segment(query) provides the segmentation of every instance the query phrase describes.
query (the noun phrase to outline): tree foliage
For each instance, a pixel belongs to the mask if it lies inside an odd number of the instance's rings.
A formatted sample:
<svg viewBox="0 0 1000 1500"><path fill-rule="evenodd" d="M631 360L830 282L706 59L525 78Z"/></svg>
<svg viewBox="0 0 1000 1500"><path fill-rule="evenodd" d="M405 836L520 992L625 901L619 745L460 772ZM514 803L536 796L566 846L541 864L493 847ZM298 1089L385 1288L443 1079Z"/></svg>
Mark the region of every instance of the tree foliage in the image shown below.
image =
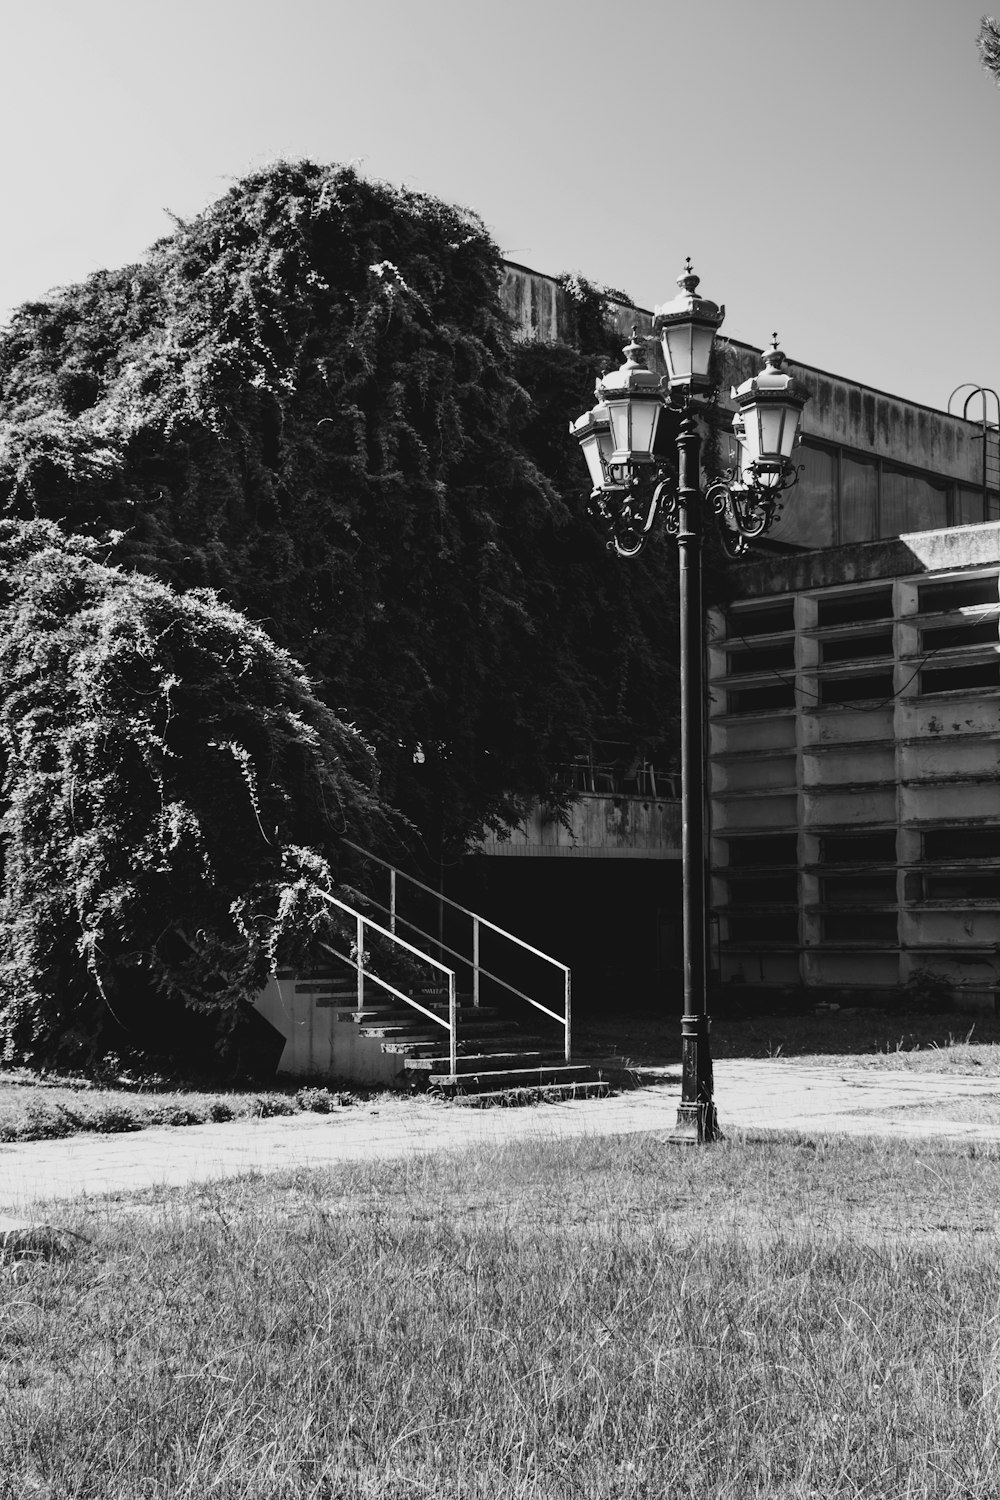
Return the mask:
<svg viewBox="0 0 1000 1500"><path fill-rule="evenodd" d="M0 753L3 763L3 883L0 892L0 1032L6 1053L48 1062L80 1062L112 1045L146 1045L168 1050L189 1012L206 1016L205 1040L234 1044L250 1002L279 953L294 953L329 910L319 893L335 885L342 834L368 841L381 815L373 789L374 761L367 744L319 703L295 663L266 634L204 591L178 594L163 583L102 563L97 544L66 536L49 522L0 524Z"/></svg>
<svg viewBox="0 0 1000 1500"><path fill-rule="evenodd" d="M427 197L366 181L351 170L301 163L276 166L240 182L218 203L159 243L143 264L101 274L20 310L0 344L0 499L12 517L40 516L92 537L118 536L113 559L180 589L211 587L305 663L321 699L360 727L379 755L384 796L405 811L435 854L462 848L479 829L514 818L520 797L558 790L561 766L596 736L626 734L670 744L674 720L671 548L665 545L626 567L608 553L581 509L587 482L566 424L587 404L601 359L616 361L592 287L567 277L566 293L577 302L580 349L516 345L500 307L500 256L476 217Z"/></svg>
<svg viewBox="0 0 1000 1500"><path fill-rule="evenodd" d="M982 66L991 76L996 84L1000 87L1000 27L992 16L983 16L977 41Z"/></svg>

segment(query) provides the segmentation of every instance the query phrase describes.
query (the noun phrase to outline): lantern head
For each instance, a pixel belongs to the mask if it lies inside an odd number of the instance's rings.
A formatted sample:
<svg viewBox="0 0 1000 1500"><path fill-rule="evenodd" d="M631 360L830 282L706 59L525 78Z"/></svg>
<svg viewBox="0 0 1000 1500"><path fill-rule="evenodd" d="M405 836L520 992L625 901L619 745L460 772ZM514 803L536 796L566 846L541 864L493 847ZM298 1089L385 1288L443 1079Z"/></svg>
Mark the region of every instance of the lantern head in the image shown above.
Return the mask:
<svg viewBox="0 0 1000 1500"><path fill-rule="evenodd" d="M709 374L709 365L715 333L724 319L725 308L695 294L701 278L693 273L689 257L683 274L676 280L680 291L671 302L656 307L653 328L659 335L670 388L684 390L691 394L708 391L712 384Z"/></svg>
<svg viewBox="0 0 1000 1500"><path fill-rule="evenodd" d="M778 346L776 333L772 345L763 355L764 369L731 392L739 408L733 422L740 442L740 465L744 481L757 487L782 489L792 482L791 455L797 439L800 417L809 394L799 381L784 371L785 356Z"/></svg>
<svg viewBox="0 0 1000 1500"><path fill-rule="evenodd" d="M610 419L606 405L600 402L570 425L570 434L578 440L589 470L594 492L607 490L611 485L608 468L613 451Z"/></svg>
<svg viewBox="0 0 1000 1500"><path fill-rule="evenodd" d="M659 377L647 368L645 346L638 341L638 328L633 328L631 341L624 349L625 361L619 369L604 376L598 381L595 390L598 402L606 407L610 424L613 450L608 461L613 466L640 466L655 463L653 451L660 416L663 406Z"/></svg>

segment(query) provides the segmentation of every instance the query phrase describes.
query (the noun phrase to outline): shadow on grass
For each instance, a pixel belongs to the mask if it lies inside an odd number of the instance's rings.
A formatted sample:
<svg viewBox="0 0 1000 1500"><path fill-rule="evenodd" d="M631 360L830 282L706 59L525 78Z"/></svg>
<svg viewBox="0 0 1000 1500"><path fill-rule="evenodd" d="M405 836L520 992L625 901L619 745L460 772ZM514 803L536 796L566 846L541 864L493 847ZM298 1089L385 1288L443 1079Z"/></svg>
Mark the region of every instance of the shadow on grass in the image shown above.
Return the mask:
<svg viewBox="0 0 1000 1500"><path fill-rule="evenodd" d="M920 1052L950 1054L1000 1050L1000 1018L991 1015L973 1016L954 1010L930 1013L920 1011L846 1007L809 1013L725 1014L712 1016L712 1054L717 1059L755 1059L809 1057L893 1058ZM618 1057L635 1069L675 1067L680 1063L680 1015L644 1009L617 1008L615 1015L577 1015L574 1024L574 1050L581 1058Z"/></svg>

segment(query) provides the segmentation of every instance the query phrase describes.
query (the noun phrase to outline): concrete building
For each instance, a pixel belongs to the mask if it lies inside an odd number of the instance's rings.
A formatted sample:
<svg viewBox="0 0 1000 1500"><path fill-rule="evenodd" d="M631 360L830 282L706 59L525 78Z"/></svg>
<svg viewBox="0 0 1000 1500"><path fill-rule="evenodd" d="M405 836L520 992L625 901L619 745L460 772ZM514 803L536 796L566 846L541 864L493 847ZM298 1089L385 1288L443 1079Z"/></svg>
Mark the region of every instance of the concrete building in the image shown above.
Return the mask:
<svg viewBox="0 0 1000 1500"><path fill-rule="evenodd" d="M759 559L740 568L740 599L715 615L711 644L709 716L713 906L717 915L719 965L724 980L776 988L805 986L823 991L870 991L940 979L961 994L991 1004L1000 982L1000 698L997 651L999 523L909 533L894 539Z"/></svg>
<svg viewBox="0 0 1000 1500"><path fill-rule="evenodd" d="M734 569L734 601L709 620L709 777L713 962L723 982L773 990L807 988L823 995L948 984L972 1003L990 1003L1000 983L1000 663L997 656L1000 558L1000 468L997 427L946 415L794 361L791 367L812 393L805 413L801 479L770 536ZM648 781L633 788L586 785L568 828L533 815L506 845L484 846L483 854L521 865L542 861L550 872L589 862L591 888L628 885L658 970L676 960L679 840L676 800ZM565 295L554 280L511 264L504 285L507 306L525 337L564 338L572 323ZM733 340L722 344L726 390L757 371L760 351ZM634 322L648 330L652 315L611 300L607 315L625 334Z"/></svg>

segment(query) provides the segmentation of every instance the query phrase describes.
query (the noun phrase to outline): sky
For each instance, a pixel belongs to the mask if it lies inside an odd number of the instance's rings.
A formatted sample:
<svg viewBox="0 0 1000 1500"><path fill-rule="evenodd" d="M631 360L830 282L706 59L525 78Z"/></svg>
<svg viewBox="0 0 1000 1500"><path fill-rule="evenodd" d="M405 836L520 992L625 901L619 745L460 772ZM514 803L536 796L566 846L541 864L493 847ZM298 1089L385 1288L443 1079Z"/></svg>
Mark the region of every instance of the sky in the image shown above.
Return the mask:
<svg viewBox="0 0 1000 1500"><path fill-rule="evenodd" d="M941 409L957 386L1000 386L1000 191L1000 91L981 68L975 43L985 0L659 0L601 5L591 0L198 0L2 0L6 60L0 102L4 233L0 237L0 321L16 306L99 270L135 261L180 218L192 218L242 176L279 158L352 163L366 174L475 209L506 257L552 275L570 270L623 291L642 308L671 299L686 255L702 278L701 293L727 305L725 334L762 346L776 329L790 358Z"/></svg>

